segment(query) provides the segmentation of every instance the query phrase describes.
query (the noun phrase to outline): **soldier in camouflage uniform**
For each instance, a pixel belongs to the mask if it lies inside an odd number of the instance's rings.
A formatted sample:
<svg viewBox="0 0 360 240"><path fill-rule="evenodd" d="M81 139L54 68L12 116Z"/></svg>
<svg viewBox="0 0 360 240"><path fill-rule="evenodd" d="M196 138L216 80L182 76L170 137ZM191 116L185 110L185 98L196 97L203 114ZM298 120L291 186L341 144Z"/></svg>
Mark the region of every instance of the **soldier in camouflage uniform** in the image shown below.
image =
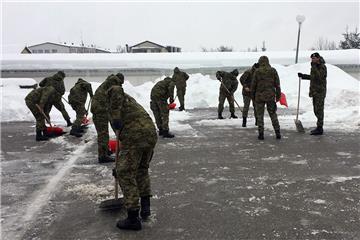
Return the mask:
<svg viewBox="0 0 360 240"><path fill-rule="evenodd" d="M239 75L237 68L230 73L223 71L218 71L216 74L216 78L222 83L220 86L219 94L218 115L218 119L224 119L222 115L222 111L223 113L225 99L227 99L229 104L229 109L231 114L231 118L239 118L235 115L234 98L234 94L237 89L238 85L238 81L236 77Z"/></svg>
<svg viewBox="0 0 360 240"><path fill-rule="evenodd" d="M93 121L97 132L98 152L98 159L99 163L114 162L114 158L109 157L108 147L109 137L109 131L108 127L110 119L109 116L107 98L106 93L109 88L115 85L121 86L124 82L124 77L120 72L116 75L112 75L108 76L106 80L98 87L92 99L91 111L93 115Z"/></svg>
<svg viewBox="0 0 360 240"><path fill-rule="evenodd" d="M170 99L170 103L174 102L173 94L174 84L173 78L167 77L163 80L162 80L155 84L151 91L151 98L150 107L154 115L157 127L159 130L159 136L163 136L165 138L172 138L175 136L169 132L169 114L168 99Z"/></svg>
<svg viewBox="0 0 360 240"><path fill-rule="evenodd" d="M48 140L45 123L45 119L44 115L39 109L36 105L40 107L42 111L47 104L51 104L52 98L56 91L52 86L45 86L47 87L43 87L36 89L32 90L25 98L25 101L27 106L30 110L34 116L36 121L36 141L43 141Z"/></svg>
<svg viewBox="0 0 360 240"><path fill-rule="evenodd" d="M251 90L250 92L253 75L255 71L258 67L258 65L256 62L252 67L244 72L240 78L240 83L242 84L243 88L242 92L244 105L242 114L243 120L242 127L246 127L247 122L248 112L251 100ZM253 103L254 113L255 121L255 125L257 125L256 116L256 112L255 108L254 101L252 101Z"/></svg>
<svg viewBox="0 0 360 240"><path fill-rule="evenodd" d="M189 75L186 73L182 71L177 67L174 69L174 73L172 77L172 78L175 84L177 91L177 96L179 100L180 104L179 111L181 111L185 110L184 99L184 98L186 91L186 82L189 78Z"/></svg>
<svg viewBox="0 0 360 240"><path fill-rule="evenodd" d="M278 74L275 68L272 68L269 63L269 59L265 56L263 56L258 59L259 68L255 70L252 84L251 91L252 99L255 100L255 105L257 117L258 128L259 134L258 139L263 141L264 137L264 111L266 106L274 128L276 134L276 138L279 139L281 138L280 131L280 127L276 112L277 108L276 102L280 100L281 94L280 82Z"/></svg>
<svg viewBox="0 0 360 240"><path fill-rule="evenodd" d="M91 84L80 78L79 78L76 84L71 89L68 97L68 101L72 108L75 110L76 114L76 119L73 124L69 135L73 135L77 137L81 137L82 136L81 131L82 133L81 125L83 118L86 113L85 105L86 101L88 92L90 96L91 99L93 97L93 93L92 89Z"/></svg>
<svg viewBox="0 0 360 240"><path fill-rule="evenodd" d="M72 124L69 116L62 101L62 96L64 95L65 91L65 87L64 83L65 73L62 71L57 72L57 73L50 77L48 77L41 81L39 84L40 87L51 86L53 86L56 91L54 95L52 96L53 100L52 99L52 104L47 104L44 109L45 114L47 115L50 120L50 115L49 115L53 105L55 108L59 110L66 121L67 122L67 126L71 126Z"/></svg>
<svg viewBox="0 0 360 240"><path fill-rule="evenodd" d="M316 52L311 55L311 70L310 75L298 73L299 78L310 80L310 87L309 96L313 98L313 108L315 115L317 118L317 127L311 131L311 135L323 135L324 107L324 103L326 95L327 75L327 69L325 65L325 60L321 57L319 53Z"/></svg>
<svg viewBox="0 0 360 240"><path fill-rule="evenodd" d="M117 177L125 199L125 206L127 210L128 216L125 220L121 220L117 223L117 227L121 229L136 230L141 230L141 223L139 219L139 198L141 198L141 210L140 214L143 219L147 219L150 215L150 198L151 194L150 181L148 169L157 140L156 130L151 118L141 105L136 102L136 100L124 92L121 86L113 86L107 91L108 105L113 127L119 134L119 138L121 142L121 149L119 159L117 162L116 171Z"/></svg>

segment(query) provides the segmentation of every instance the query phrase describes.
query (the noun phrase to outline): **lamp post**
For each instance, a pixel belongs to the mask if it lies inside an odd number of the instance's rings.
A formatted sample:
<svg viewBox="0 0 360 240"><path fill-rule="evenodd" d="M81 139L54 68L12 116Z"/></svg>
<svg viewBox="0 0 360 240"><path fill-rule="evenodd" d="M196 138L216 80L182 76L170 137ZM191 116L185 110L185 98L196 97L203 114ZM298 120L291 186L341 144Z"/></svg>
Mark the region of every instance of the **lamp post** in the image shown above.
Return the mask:
<svg viewBox="0 0 360 240"><path fill-rule="evenodd" d="M298 53L299 49L300 33L301 25L305 20L305 16L301 15L299 15L296 17L296 21L299 23L298 34L297 43L296 54L295 65L298 61Z"/></svg>

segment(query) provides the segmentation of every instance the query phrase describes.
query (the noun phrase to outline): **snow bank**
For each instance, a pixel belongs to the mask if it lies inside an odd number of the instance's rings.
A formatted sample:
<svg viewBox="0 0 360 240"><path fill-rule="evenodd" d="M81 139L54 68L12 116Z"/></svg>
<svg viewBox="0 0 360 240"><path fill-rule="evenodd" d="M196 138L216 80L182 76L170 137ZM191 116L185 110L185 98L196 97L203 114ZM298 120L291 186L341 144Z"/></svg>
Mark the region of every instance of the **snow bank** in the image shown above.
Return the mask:
<svg viewBox="0 0 360 240"><path fill-rule="evenodd" d="M327 95L325 105L325 125L330 122L334 123L338 128L346 127L350 129L359 126L359 81L355 79L337 67L327 63L328 73L327 84ZM24 99L30 90L28 89L19 89L18 84L33 84L36 82L31 79L1 79L2 98L1 121L33 121L33 117L25 104ZM190 74L185 101L186 109L217 107L220 82L211 78L207 75L198 74ZM273 65L278 71L280 77L282 92L286 93L289 109L296 109L297 101L298 81L297 72L309 73L310 69L310 63L303 63L286 67L275 64ZM151 114L149 101L151 89L155 83L149 82L136 87L126 81L123 87L125 91L136 99ZM311 122L313 126L316 121L312 108L312 102L308 95L309 89L309 81L302 79L301 98L300 106L301 110L300 120L304 123ZM187 112L172 111L170 115L171 124L173 129L179 128L185 130L192 127L181 124L181 121L191 118L191 114ZM51 119L56 123L65 124L60 112L55 109L51 113ZM289 125L293 125L294 116L289 113L283 116L279 116L280 121L289 121ZM243 105L241 90L241 84L235 95L235 97L240 105ZM75 116L75 113L68 104L64 102L66 108L73 120ZM98 83L91 83L94 90L101 84ZM63 96L67 99L68 92ZM164 77L155 80L156 83ZM227 124L225 119L221 124ZM215 125L218 121L212 121Z"/></svg>
<svg viewBox="0 0 360 240"><path fill-rule="evenodd" d="M105 69L113 69L159 68L172 69L177 66L184 69L191 68L214 68L241 66L250 66L257 61L260 56L264 55L264 52L183 52L181 53L154 53L105 54L4 54L1 65L2 69L7 70L34 69ZM329 64L359 64L359 55L360 51L355 48L350 50L318 51L326 60ZM269 58L271 63L285 65L294 64L296 51L279 51L273 52L269 51L265 53ZM299 51L299 62L308 62L310 54L314 51Z"/></svg>

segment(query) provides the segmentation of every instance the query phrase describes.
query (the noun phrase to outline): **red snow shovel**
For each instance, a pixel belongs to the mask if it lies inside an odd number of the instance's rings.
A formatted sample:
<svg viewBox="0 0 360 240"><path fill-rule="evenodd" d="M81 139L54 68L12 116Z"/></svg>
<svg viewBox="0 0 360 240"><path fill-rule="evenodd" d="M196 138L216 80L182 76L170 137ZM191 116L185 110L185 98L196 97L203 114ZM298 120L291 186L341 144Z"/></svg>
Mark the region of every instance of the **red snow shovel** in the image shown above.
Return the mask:
<svg viewBox="0 0 360 240"><path fill-rule="evenodd" d="M36 104L36 105L38 109L45 118L46 122L50 125L50 127L46 127L46 131L47 133L56 137L56 136L60 136L64 134L65 133L62 128L53 126L52 125L49 119L38 104Z"/></svg>
<svg viewBox="0 0 360 240"><path fill-rule="evenodd" d="M120 134L118 130L116 132L116 151L115 164L115 168L113 169L113 173L115 185L115 195L114 199L109 199L104 201L100 203L99 208L103 209L104 210L109 210L122 208L124 205L124 199L122 198L118 198L118 191L119 185L117 177L116 170L117 163L119 160L119 154L121 146L120 139L119 141L119 136Z"/></svg>
<svg viewBox="0 0 360 240"><path fill-rule="evenodd" d="M168 106L168 109L171 110L175 109L176 108L176 104L174 101L172 104L171 102Z"/></svg>
<svg viewBox="0 0 360 240"><path fill-rule="evenodd" d="M286 99L286 95L285 94L281 92L281 96L279 100L280 105L282 105L288 107L287 100Z"/></svg>
<svg viewBox="0 0 360 240"><path fill-rule="evenodd" d="M111 151L113 153L117 152L116 151L116 139L110 139L108 143L108 147L109 151Z"/></svg>

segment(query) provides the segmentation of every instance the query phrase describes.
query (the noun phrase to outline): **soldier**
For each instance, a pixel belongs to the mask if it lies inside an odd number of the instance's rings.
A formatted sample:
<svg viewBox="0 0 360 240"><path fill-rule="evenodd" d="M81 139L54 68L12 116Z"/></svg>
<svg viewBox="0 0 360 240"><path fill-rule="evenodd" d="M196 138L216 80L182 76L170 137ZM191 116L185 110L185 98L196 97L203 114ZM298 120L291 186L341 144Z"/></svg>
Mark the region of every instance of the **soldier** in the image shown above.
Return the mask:
<svg viewBox="0 0 360 240"><path fill-rule="evenodd" d="M246 127L249 107L251 100L251 90L250 92L253 75L255 71L258 67L258 65L256 62L252 67L244 72L240 78L240 83L242 84L243 88L242 92L244 105L242 114L243 120L242 127ZM252 101L254 110L255 124L257 127L256 112L254 102L255 101Z"/></svg>
<svg viewBox="0 0 360 240"><path fill-rule="evenodd" d="M76 84L71 89L68 98L69 103L76 113L76 119L73 124L69 135L73 135L77 137L81 137L82 133L81 124L85 114L86 114L85 104L86 102L88 92L89 94L91 99L93 97L93 93L92 89L91 84L84 80L80 78L79 78Z"/></svg>
<svg viewBox="0 0 360 240"><path fill-rule="evenodd" d="M51 86L47 86L32 90L25 98L25 101L27 106L30 110L34 116L36 121L36 141L43 141L48 140L48 135L47 137L45 122L45 118L43 110L46 104L50 104L51 100L51 97L55 94L56 90ZM40 109L38 107L39 105Z"/></svg>
<svg viewBox="0 0 360 240"><path fill-rule="evenodd" d="M281 139L280 131L280 127L276 112L277 108L276 102L280 99L281 95L280 81L276 69L270 66L268 57L263 56L258 59L259 68L255 70L253 80L251 87L251 93L253 101L255 100L256 115L258 125L258 129L259 133L258 138L260 140L264 140L264 111L266 106L274 128L276 135L276 139Z"/></svg>
<svg viewBox="0 0 360 240"><path fill-rule="evenodd" d="M169 132L169 111L168 104L167 100L170 99L170 103L174 102L173 94L174 84L173 78L167 77L163 80L162 80L155 84L151 91L151 98L150 107L154 115L157 127L159 131L159 136L163 136L163 138L172 138L175 136Z"/></svg>
<svg viewBox="0 0 360 240"><path fill-rule="evenodd" d="M189 75L186 73L182 71L177 67L175 67L173 76L172 77L173 80L175 84L177 91L177 96L179 100L180 104L179 111L181 111L185 110L184 99L184 98L186 91L186 82L189 78Z"/></svg>
<svg viewBox="0 0 360 240"><path fill-rule="evenodd" d="M317 127L311 131L311 135L323 135L324 107L324 103L326 95L326 90L327 80L326 82L327 74L327 69L325 65L325 60L321 57L319 53L315 52L316 53L311 54L311 70L310 75L298 73L299 78L310 80L310 84L309 97L313 97L313 110L317 119Z"/></svg>
<svg viewBox="0 0 360 240"><path fill-rule="evenodd" d="M119 135L121 143L121 150L116 168L116 173L119 184L123 193L128 216L123 220L117 221L117 227L121 229L134 230L141 230L142 227L139 218L139 196L140 198L141 208L140 215L145 221L150 215L150 200L151 194L150 181L148 169L157 140L156 130L151 118L141 105L136 102L136 100L124 92L121 86L113 86L108 90L107 94L109 110L111 117L113 127Z"/></svg>
<svg viewBox="0 0 360 240"><path fill-rule="evenodd" d="M99 163L113 162L115 158L111 158L108 151L109 133L108 125L110 120L109 117L107 101L106 92L109 88L115 85L121 86L124 82L124 77L120 72L116 75L112 75L108 76L106 80L98 87L92 99L91 111L93 115L93 121L97 132L98 152L98 159Z"/></svg>
<svg viewBox="0 0 360 240"><path fill-rule="evenodd" d="M227 99L229 104L229 109L231 114L231 118L239 118L235 115L234 98L234 94L237 89L238 85L238 81L236 77L239 75L237 68L230 73L224 71L220 71L216 72L216 77L221 83L219 93L218 115L218 119L224 119L222 115L222 111L223 113L225 99Z"/></svg>
<svg viewBox="0 0 360 240"><path fill-rule="evenodd" d="M53 86L56 91L54 95L53 94L53 99L52 104L48 104L44 107L44 111L48 118L50 119L50 113L52 106L56 106L54 107L59 110L66 121L68 127L72 125L70 118L66 110L61 98L65 92L65 87L64 83L65 73L62 71L58 71L57 73L50 77L48 77L41 81L39 84L40 87L51 86Z"/></svg>

